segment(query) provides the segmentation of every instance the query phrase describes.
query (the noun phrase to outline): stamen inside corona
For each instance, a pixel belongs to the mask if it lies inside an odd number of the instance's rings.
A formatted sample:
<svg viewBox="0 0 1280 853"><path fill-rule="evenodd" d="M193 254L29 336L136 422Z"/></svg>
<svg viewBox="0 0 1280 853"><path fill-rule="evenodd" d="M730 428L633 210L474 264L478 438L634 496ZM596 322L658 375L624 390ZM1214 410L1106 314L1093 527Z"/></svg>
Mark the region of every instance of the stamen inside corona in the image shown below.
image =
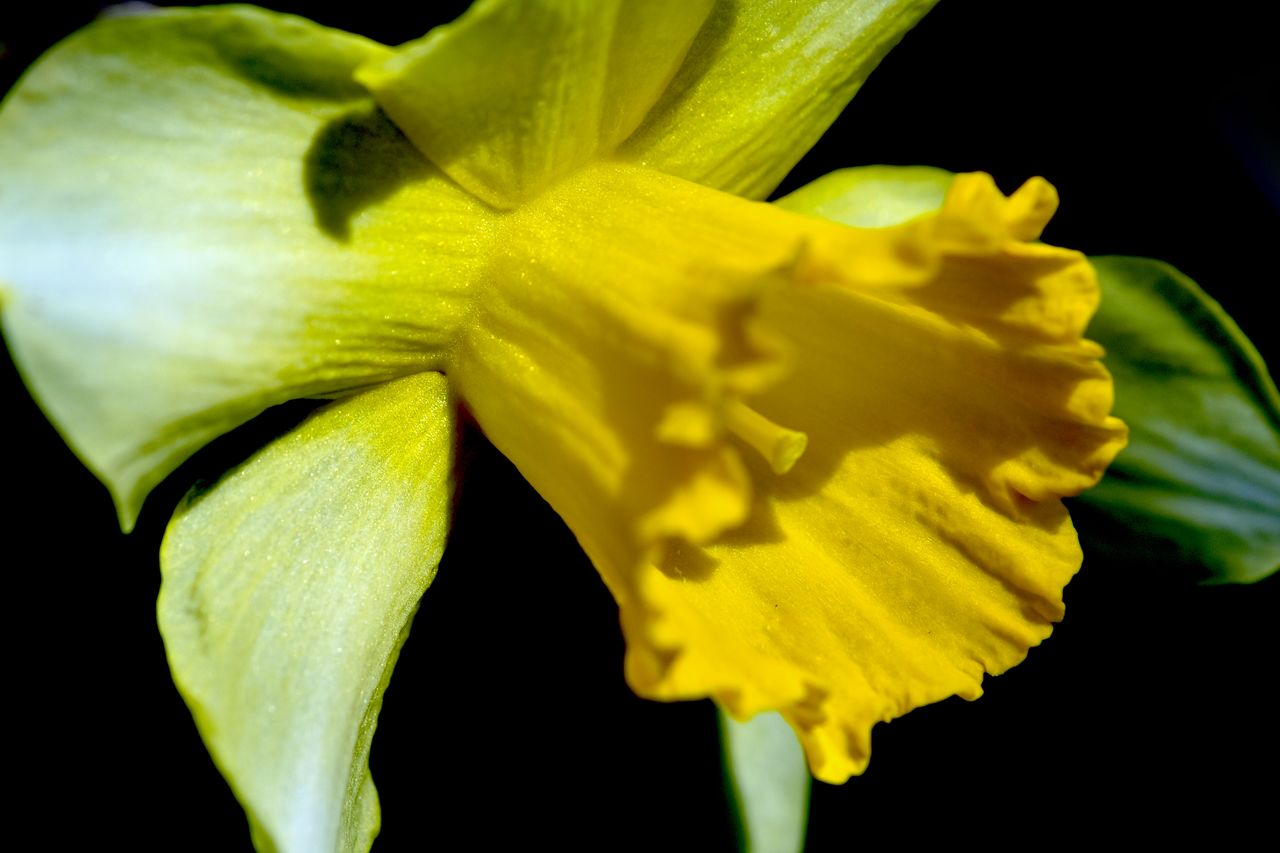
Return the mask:
<svg viewBox="0 0 1280 853"><path fill-rule="evenodd" d="M790 471L803 454L807 446L808 438L806 434L780 426L762 415L739 400L734 400L729 404L726 414L727 425L733 434L761 454L769 463L775 473L782 475Z"/></svg>

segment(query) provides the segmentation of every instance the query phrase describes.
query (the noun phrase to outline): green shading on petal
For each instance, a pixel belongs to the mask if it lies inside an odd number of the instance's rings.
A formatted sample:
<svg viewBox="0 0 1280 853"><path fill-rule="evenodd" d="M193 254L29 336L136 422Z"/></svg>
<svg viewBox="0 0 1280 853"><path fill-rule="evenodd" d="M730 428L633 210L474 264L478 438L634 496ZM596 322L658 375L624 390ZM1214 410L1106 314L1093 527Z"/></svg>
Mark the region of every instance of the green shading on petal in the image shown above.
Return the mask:
<svg viewBox="0 0 1280 853"><path fill-rule="evenodd" d="M463 310L485 228L486 209L427 163L351 78L356 65L389 53L382 45L294 18L245 7L161 11L100 21L66 40L33 66L0 106L0 279L6 286L3 321L6 340L32 392L74 449L111 489L124 527L130 527L147 492L197 448L274 404L300 396L331 395L435 366Z"/></svg>
<svg viewBox="0 0 1280 853"><path fill-rule="evenodd" d="M207 746L245 808L259 849L284 853L367 850L379 828L379 802L366 763L382 695L420 597L434 576L448 528L455 433L452 401L443 375L427 373L401 379L328 405L208 489L192 491L171 522L161 553L163 580L157 613L174 679L189 704Z"/></svg>
<svg viewBox="0 0 1280 853"><path fill-rule="evenodd" d="M927 13L937 0L820 0L816 2L719 0L667 92L619 153L625 158L709 186L752 198L765 198L833 122L887 52Z"/></svg>
<svg viewBox="0 0 1280 853"><path fill-rule="evenodd" d="M885 227L895 225L941 208L954 176L948 171L932 167L868 166L840 170L823 176L776 201L777 206L857 227Z"/></svg>
<svg viewBox="0 0 1280 853"><path fill-rule="evenodd" d="M1116 411L1131 427L1130 442L1099 485L1078 498L1088 512L1079 523L1087 546L1134 560L1183 568L1210 582L1252 582L1280 569L1280 395L1257 351L1221 307L1188 278L1167 264L1145 258L1093 257L1103 289L1103 304L1088 333L1108 349L1107 363L1116 382Z"/></svg>
<svg viewBox="0 0 1280 853"><path fill-rule="evenodd" d="M724 764L739 823L740 847L748 853L796 853L804 849L809 803L810 777L803 750L789 724L776 712L761 713L747 722L737 722L718 707Z"/></svg>
<svg viewBox="0 0 1280 853"><path fill-rule="evenodd" d="M512 207L576 168L610 153L635 129L675 75L713 0L480 0L462 18L363 66L356 77L372 91L383 108L428 157L461 184L496 207Z"/></svg>

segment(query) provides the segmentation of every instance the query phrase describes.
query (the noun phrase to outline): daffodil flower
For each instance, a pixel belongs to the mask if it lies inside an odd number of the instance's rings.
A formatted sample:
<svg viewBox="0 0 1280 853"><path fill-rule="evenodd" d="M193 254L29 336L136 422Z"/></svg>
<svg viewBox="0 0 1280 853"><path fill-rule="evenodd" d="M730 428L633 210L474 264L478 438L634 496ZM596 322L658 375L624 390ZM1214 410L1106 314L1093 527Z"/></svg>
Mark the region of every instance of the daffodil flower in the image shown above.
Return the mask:
<svg viewBox="0 0 1280 853"><path fill-rule="evenodd" d="M832 174L774 205L760 203L830 123L880 58L931 2L491 1L400 49L243 6L106 19L66 41L30 71L0 111L0 262L6 339L33 392L82 459L110 488L127 529L152 488L202 445L275 404L298 397L333 398L306 421L178 508L162 549L161 625L175 679L264 850L367 849L380 819L366 760L381 697L418 600L431 581L447 532L457 414L462 406L569 524L616 598L628 646L625 675L639 695L661 699L712 697L738 719L775 709L796 729L816 778L839 783L867 766L871 726L952 694L976 698L984 675L1016 665L1062 615L1061 591L1082 559L1062 498L1093 485L1124 442L1100 348L1082 337L1099 292L1083 255L1035 242L1057 205L1053 188L1034 178L1006 199L987 176L872 170ZM899 207L904 190L941 204Z"/></svg>

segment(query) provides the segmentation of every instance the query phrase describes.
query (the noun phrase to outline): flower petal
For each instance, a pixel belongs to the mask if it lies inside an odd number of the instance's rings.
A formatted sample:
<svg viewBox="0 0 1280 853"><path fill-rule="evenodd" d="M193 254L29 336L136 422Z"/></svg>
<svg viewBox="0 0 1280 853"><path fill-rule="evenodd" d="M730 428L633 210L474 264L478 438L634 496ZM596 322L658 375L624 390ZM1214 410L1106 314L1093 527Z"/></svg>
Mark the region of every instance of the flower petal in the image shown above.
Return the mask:
<svg viewBox="0 0 1280 853"><path fill-rule="evenodd" d="M448 528L454 431L453 403L442 375L425 373L392 382L329 405L205 491L194 491L174 516L162 549L163 584L157 611L171 668L212 755L247 811L258 849L280 851L367 850L379 826L378 802L366 763L382 695L420 597L434 576Z"/></svg>
<svg viewBox="0 0 1280 853"><path fill-rule="evenodd" d="M927 13L937 0L821 0L814 2L767 0L746 3L723 0L717 4L675 79L639 128L620 150L622 158L752 199L766 197L833 122L886 53Z"/></svg>
<svg viewBox="0 0 1280 853"><path fill-rule="evenodd" d="M766 295L786 281L843 280L914 286L927 278L937 259L914 251L921 237L913 227L861 232L750 202L650 170L606 164L581 170L504 218L488 282L476 298L476 313L449 366L450 375L487 435L568 522L619 598L628 597L633 568L670 538L700 543L746 519L750 484L729 436L735 433L781 471L803 453L804 437L752 412L741 399L768 386L785 371L785 353L755 316Z"/></svg>
<svg viewBox="0 0 1280 853"><path fill-rule="evenodd" d="M758 387L775 368L777 356L751 323L751 313L768 281L769 266L710 271L695 278L688 243L663 230L654 235L648 213L625 179L617 192L601 192L591 169L565 181L540 201L522 208L506 222L488 288L478 301L475 319L450 366L450 375L489 437L569 523L588 550L609 554L608 565L635 565L652 544L673 535L701 541L744 519L749 501L746 474L736 453L724 444L720 412L723 396L735 387ZM788 259L782 252L770 260L775 267ZM621 578L605 576L617 588Z"/></svg>
<svg viewBox="0 0 1280 853"><path fill-rule="evenodd" d="M298 396L330 394L432 367L450 335L484 227L482 207L424 161L350 78L354 66L388 49L311 23L244 7L164 12L104 20L69 38L33 67L0 109L0 277L8 291L3 318L8 345L34 394L82 458L110 487L127 528L149 489L201 445L274 404Z"/></svg>
<svg viewBox="0 0 1280 853"><path fill-rule="evenodd" d="M628 678L639 693L660 699L712 695L738 717L777 708L799 732L817 778L838 783L867 765L870 726L950 695L979 696L983 672L999 673L1019 662L1062 615L1061 589L1080 566L1080 548L1061 498L1094 483L1124 442L1124 426L1109 415L1112 388L1096 346L1080 338L1098 290L1090 266L1078 253L1020 242L1042 225L1051 190L1034 182L1005 202L985 176L958 176L933 227L944 260L933 282L899 290L818 287L781 289L766 300L762 317L795 344L796 372L751 402L761 413L809 434L807 453L789 474L778 478L760 461L748 458L757 492L750 522L702 548L679 547L639 576L634 603L622 612L629 639Z"/></svg>
<svg viewBox="0 0 1280 853"><path fill-rule="evenodd" d="M462 185L494 206L510 208L574 169L612 152L638 125L675 74L710 9L710 0L480 0L461 19L362 67L358 76L419 149Z"/></svg>
<svg viewBox="0 0 1280 853"><path fill-rule="evenodd" d="M840 170L821 177L774 202L777 206L861 228L887 227L939 210L943 205L955 175L945 170L932 167L867 166Z"/></svg>

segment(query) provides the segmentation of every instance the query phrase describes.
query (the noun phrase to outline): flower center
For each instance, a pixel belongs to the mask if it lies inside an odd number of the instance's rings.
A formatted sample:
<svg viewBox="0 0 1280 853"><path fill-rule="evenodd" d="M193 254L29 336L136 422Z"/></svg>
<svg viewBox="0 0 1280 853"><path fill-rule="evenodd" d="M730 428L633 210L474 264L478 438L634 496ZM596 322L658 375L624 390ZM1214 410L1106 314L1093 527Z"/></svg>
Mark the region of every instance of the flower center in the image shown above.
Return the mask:
<svg viewBox="0 0 1280 853"><path fill-rule="evenodd" d="M760 320L762 304L793 287L915 280L923 276L915 242L895 232L863 232L742 199L644 168L601 162L582 169L512 211L501 213L492 257L450 361L449 374L485 432L568 521L590 552L607 553L604 563L626 566L651 557L654 549L671 538L701 543L744 521L750 508L750 482L738 448L751 447L779 474L789 471L805 451L806 435L772 422L751 407L748 400L786 375L790 346Z"/></svg>

